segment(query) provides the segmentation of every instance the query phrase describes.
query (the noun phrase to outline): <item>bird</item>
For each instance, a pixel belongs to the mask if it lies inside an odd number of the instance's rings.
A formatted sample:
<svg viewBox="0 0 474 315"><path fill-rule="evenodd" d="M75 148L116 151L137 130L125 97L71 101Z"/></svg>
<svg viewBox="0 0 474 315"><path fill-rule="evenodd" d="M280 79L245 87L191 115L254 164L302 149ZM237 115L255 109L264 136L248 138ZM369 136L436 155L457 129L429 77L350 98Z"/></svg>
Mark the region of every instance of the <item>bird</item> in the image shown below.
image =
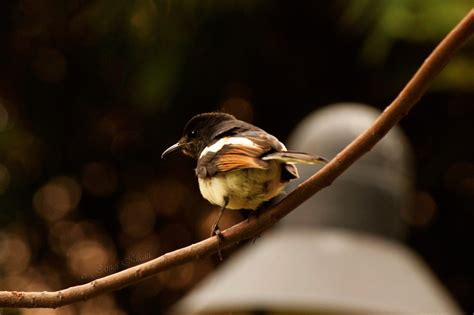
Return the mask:
<svg viewBox="0 0 474 315"><path fill-rule="evenodd" d="M163 158L172 152L179 151L196 160L197 164L195 170L201 195L212 204L220 207L219 214L211 229L211 236L216 235L222 237L218 225L225 209L237 210L242 209L259 210L262 205L279 195L290 181L299 177L295 164L323 164L328 162L325 158L304 152L288 151L284 144L275 137L258 127L236 118L231 114L220 112L209 112L195 115L186 123L181 137L178 142L166 149L160 157Z"/></svg>

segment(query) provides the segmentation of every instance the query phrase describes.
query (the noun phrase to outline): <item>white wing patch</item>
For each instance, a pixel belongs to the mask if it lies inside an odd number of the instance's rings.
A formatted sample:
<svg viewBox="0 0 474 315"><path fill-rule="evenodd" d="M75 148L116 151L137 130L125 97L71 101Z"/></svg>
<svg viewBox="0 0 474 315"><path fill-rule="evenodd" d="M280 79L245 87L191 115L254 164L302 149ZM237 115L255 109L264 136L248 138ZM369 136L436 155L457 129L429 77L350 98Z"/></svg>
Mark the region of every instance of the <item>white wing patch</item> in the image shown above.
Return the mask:
<svg viewBox="0 0 474 315"><path fill-rule="evenodd" d="M256 144L251 140L247 138L243 137L225 137L212 144L211 146L204 148L200 155L200 159L202 157L209 152L211 152L215 153L222 149L225 145L239 145L258 148L258 145Z"/></svg>
<svg viewBox="0 0 474 315"><path fill-rule="evenodd" d="M287 151L287 149L285 145L281 142L278 143L280 143L282 147L282 151Z"/></svg>

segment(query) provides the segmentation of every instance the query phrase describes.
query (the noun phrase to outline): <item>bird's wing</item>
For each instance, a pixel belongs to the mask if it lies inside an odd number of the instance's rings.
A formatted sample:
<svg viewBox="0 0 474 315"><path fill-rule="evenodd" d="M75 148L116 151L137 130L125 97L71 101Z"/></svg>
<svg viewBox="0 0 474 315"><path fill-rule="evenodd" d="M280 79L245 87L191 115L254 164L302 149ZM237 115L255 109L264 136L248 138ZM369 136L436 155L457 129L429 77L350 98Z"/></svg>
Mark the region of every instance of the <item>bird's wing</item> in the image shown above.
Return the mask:
<svg viewBox="0 0 474 315"><path fill-rule="evenodd" d="M325 158L318 156L312 155L307 153L291 151L284 151L282 152L276 152L270 153L262 157L262 160L266 161L273 160L277 160L288 163L311 164L325 164L328 162Z"/></svg>
<svg viewBox="0 0 474 315"><path fill-rule="evenodd" d="M266 169L270 166L269 161L274 160L280 161L283 165L282 180L287 181L293 179L298 178L298 171L294 164L299 163L309 164L326 163L325 159L321 157L299 152L287 151L286 147L275 137L259 129L241 132L232 136L224 137L218 140L202 151L198 161L196 173L199 177L206 177L213 176L220 172L226 172L234 170L255 168L258 169Z"/></svg>
<svg viewBox="0 0 474 315"><path fill-rule="evenodd" d="M206 177L215 175L216 173L248 168L267 169L270 163L261 159L267 152L276 151L276 146L279 149L284 149L284 146L273 136L261 132L251 131L247 131L234 136L226 137L220 139L204 149L199 158L196 172L199 177Z"/></svg>

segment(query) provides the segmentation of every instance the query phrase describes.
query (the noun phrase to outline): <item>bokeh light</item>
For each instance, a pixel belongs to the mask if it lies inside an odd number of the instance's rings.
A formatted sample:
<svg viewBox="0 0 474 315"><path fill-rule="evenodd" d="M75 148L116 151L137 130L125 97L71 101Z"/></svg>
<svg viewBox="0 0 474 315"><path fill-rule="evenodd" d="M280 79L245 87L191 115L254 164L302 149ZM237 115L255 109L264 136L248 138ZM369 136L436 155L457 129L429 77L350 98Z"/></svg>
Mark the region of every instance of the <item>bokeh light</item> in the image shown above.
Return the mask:
<svg viewBox="0 0 474 315"><path fill-rule="evenodd" d="M139 238L148 235L153 229L155 223L156 215L152 205L150 201L146 195L138 193L129 193L123 197L119 207L119 218L122 229L127 235L133 238Z"/></svg>
<svg viewBox="0 0 474 315"><path fill-rule="evenodd" d="M79 184L74 178L65 176L59 176L52 179L45 185L38 190L34 196L33 201L35 209L41 217L49 221L54 221L63 217L77 206L81 197L81 189Z"/></svg>
<svg viewBox="0 0 474 315"><path fill-rule="evenodd" d="M16 233L2 233L0 230L0 270L8 274L18 274L24 271L28 268L30 262L31 256L31 250L28 242L25 238L20 235Z"/></svg>
<svg viewBox="0 0 474 315"><path fill-rule="evenodd" d="M178 181L172 178L167 178L162 180L156 181L149 185L147 189L147 193L152 203L154 208L159 215L166 216L170 216L173 214L188 201L189 201L188 197L190 193L188 189L183 182Z"/></svg>
<svg viewBox="0 0 474 315"><path fill-rule="evenodd" d="M74 222L65 220L60 220L51 225L50 232L49 242L52 249L59 255L65 256L68 250L76 240L84 238L86 236L86 232L83 226L84 224Z"/></svg>
<svg viewBox="0 0 474 315"><path fill-rule="evenodd" d="M123 268L127 268L139 264L157 257L164 252L161 249L159 240L157 234L150 234L145 237L139 240L134 240L126 242L126 248L123 258L122 256L121 264Z"/></svg>
<svg viewBox="0 0 474 315"><path fill-rule="evenodd" d="M425 226L431 223L438 211L438 207L436 203L431 194L425 191L417 191L414 198L414 202L412 206L402 209L401 214L402 219L408 224L412 226Z"/></svg>
<svg viewBox="0 0 474 315"><path fill-rule="evenodd" d="M16 288L20 287L21 290L30 291L35 291L50 290L54 289L49 285L50 280L45 275L39 268L34 267L30 267L20 274L12 274L6 279L6 283L9 288ZM54 272L51 276L54 280Z"/></svg>
<svg viewBox="0 0 474 315"><path fill-rule="evenodd" d="M94 239L89 239L85 238L77 241L67 250L68 267L73 274L79 278L86 279L91 279L95 278L118 271L118 267L116 264L114 255L110 249L109 249L100 242Z"/></svg>

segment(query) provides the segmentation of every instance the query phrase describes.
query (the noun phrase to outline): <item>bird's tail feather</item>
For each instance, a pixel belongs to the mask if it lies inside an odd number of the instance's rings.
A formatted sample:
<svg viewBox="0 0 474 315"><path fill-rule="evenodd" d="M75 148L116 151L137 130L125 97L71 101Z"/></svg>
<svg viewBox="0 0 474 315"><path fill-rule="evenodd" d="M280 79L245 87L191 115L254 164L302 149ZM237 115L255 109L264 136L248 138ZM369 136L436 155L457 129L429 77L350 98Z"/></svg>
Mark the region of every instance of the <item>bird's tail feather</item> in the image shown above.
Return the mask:
<svg viewBox="0 0 474 315"><path fill-rule="evenodd" d="M329 161L322 157L313 155L306 153L291 151L286 151L282 152L277 152L271 153L261 158L264 160L279 160L287 163L314 164L325 164Z"/></svg>

